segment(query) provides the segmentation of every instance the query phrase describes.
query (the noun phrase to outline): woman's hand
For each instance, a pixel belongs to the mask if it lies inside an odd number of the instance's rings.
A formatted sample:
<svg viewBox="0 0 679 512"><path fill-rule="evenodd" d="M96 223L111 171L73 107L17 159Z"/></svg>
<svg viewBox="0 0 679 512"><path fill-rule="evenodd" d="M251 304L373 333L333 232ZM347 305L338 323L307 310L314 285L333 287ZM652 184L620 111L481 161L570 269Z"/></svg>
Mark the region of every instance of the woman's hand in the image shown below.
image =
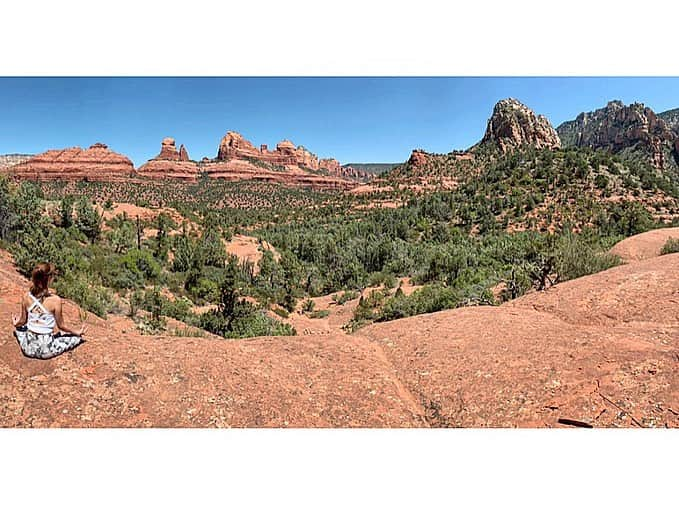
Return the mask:
<svg viewBox="0 0 679 512"><path fill-rule="evenodd" d="M20 318L18 315L14 314L13 313L12 318L13 325L15 328L19 326L21 322L20 323Z"/></svg>

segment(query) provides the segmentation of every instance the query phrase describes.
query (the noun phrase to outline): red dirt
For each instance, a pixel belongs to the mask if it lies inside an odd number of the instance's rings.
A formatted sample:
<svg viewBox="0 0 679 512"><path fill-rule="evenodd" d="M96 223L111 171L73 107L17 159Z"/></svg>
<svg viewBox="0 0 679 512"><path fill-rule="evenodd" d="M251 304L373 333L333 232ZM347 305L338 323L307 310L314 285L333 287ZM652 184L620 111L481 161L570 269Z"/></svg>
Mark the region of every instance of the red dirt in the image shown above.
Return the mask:
<svg viewBox="0 0 679 512"><path fill-rule="evenodd" d="M260 260L262 259L264 250L272 251L275 260L280 260L280 255L268 242L264 241L260 244L256 237L244 235L234 235L230 241L226 245L226 249L228 253L237 256L241 262L249 261L253 263L257 273Z"/></svg>

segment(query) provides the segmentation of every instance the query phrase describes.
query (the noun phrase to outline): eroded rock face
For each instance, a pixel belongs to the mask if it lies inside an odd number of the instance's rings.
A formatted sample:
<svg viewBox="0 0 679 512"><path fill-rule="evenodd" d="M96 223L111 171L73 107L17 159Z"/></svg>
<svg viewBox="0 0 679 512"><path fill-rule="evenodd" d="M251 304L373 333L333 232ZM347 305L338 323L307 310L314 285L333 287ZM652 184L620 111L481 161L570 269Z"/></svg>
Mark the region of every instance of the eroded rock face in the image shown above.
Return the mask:
<svg viewBox="0 0 679 512"><path fill-rule="evenodd" d="M230 130L223 138L220 143L217 158L218 161L224 161L232 159L256 159L271 165L278 166L294 165L307 167L313 170L318 170L318 158L301 146L297 147L290 140L284 140L278 143L275 150L270 151L266 145L260 146L260 149L255 148L253 144L247 140L240 134Z"/></svg>
<svg viewBox="0 0 679 512"><path fill-rule="evenodd" d="M669 110L658 114L658 117L662 119L667 123L668 127L674 131L679 137L679 108Z"/></svg>
<svg viewBox="0 0 679 512"><path fill-rule="evenodd" d="M319 159L319 167L321 170L326 172L330 175L349 179L355 181L362 182L369 181L373 176L364 170L356 169L350 166L343 166L336 159L331 158L327 159Z"/></svg>
<svg viewBox="0 0 679 512"><path fill-rule="evenodd" d="M624 152L643 152L650 163L659 170L669 165L675 165L669 155L676 143L677 136L666 122L642 103L634 103L627 106L620 101L616 100L608 103L606 107L590 112L582 112L575 120L562 123L557 130L565 146L586 147L619 153Z"/></svg>
<svg viewBox="0 0 679 512"><path fill-rule="evenodd" d="M187 151L182 144L180 150L177 150L174 139L170 137L167 137L162 140L161 145L161 150L159 154L155 159L162 160L170 160L185 161L189 160Z"/></svg>
<svg viewBox="0 0 679 512"><path fill-rule="evenodd" d="M408 164L417 167L421 167L427 164L428 160L428 156L426 152L419 149L417 149L412 151L411 155L408 161Z"/></svg>
<svg viewBox="0 0 679 512"><path fill-rule="evenodd" d="M183 144L178 151L174 139L170 137L165 137L161 143L161 151L154 159L150 160L138 169L139 175L151 178L160 179L179 179L187 181L197 181L199 174L199 165L189 160L188 153Z"/></svg>
<svg viewBox="0 0 679 512"><path fill-rule="evenodd" d="M522 146L534 146L538 148L559 148L561 144L559 136L545 116L535 114L531 109L512 97L499 101L495 106L492 115L488 122L486 132L480 144L495 144L504 153Z"/></svg>
<svg viewBox="0 0 679 512"><path fill-rule="evenodd" d="M229 131L221 140L216 160L202 163L208 175L223 178L230 178L233 173L246 175L254 172L266 181L286 182L286 171L295 175L288 175L289 183L298 184L302 181L315 185L323 181L323 188L346 188L345 180L366 181L372 177L368 173L341 166L340 162L332 158L321 159L303 146L297 146L288 139L279 142L274 150L269 150L267 145L261 144L259 149L237 132ZM327 176L317 176L313 174L305 178L300 173L319 173ZM267 170L278 174L268 174Z"/></svg>
<svg viewBox="0 0 679 512"><path fill-rule="evenodd" d="M135 175L135 171L132 161L124 155L112 151L104 143L95 143L87 149L76 147L58 150L49 150L11 168L11 173L16 177L41 181L46 180L60 180L115 181L123 181Z"/></svg>
<svg viewBox="0 0 679 512"><path fill-rule="evenodd" d="M317 156L302 146L297 146L289 140L284 140L278 143L273 151L269 150L267 145L261 145L259 149L237 132L229 131L220 142L217 158L218 161L225 161L231 159L255 159L274 166L295 166L317 171L321 169L320 161Z"/></svg>

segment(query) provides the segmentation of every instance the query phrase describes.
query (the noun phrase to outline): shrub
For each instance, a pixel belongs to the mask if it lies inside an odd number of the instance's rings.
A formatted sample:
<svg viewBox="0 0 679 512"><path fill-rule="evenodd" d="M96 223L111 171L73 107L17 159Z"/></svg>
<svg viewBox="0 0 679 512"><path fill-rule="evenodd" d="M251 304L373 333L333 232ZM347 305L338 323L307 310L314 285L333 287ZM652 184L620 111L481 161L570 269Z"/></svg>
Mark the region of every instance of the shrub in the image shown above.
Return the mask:
<svg viewBox="0 0 679 512"><path fill-rule="evenodd" d="M217 310L204 313L198 318L198 326L205 330L226 338L239 338L263 336L276 336L295 335L296 331L292 326L277 321L270 317L263 311L245 300L237 302L231 315L227 316Z"/></svg>
<svg viewBox="0 0 679 512"><path fill-rule="evenodd" d="M315 303L312 299L308 299L302 303L302 312L305 313L312 313L315 307Z"/></svg>
<svg viewBox="0 0 679 512"><path fill-rule="evenodd" d="M660 254L663 255L679 252L679 239L675 238L669 238L662 248Z"/></svg>
<svg viewBox="0 0 679 512"><path fill-rule="evenodd" d="M596 273L618 265L622 263L621 259L617 256L606 253L600 253L591 245L585 243L582 237L570 234L561 238L555 249L555 260L554 269L560 282Z"/></svg>
<svg viewBox="0 0 679 512"><path fill-rule="evenodd" d="M285 309L277 307L275 307L271 309L274 313L283 318L289 318L290 313Z"/></svg>
<svg viewBox="0 0 679 512"><path fill-rule="evenodd" d="M387 301L376 316L376 321L385 321L438 311L445 309L456 308L460 300L460 295L457 290L439 285L428 285L407 296L402 293L398 293Z"/></svg>
<svg viewBox="0 0 679 512"><path fill-rule="evenodd" d="M109 291L100 286L89 285L83 276L70 274L59 278L54 283L54 287L57 293L61 296L72 300L85 309L95 314L100 317L105 318L107 313L113 308L112 297Z"/></svg>
<svg viewBox="0 0 679 512"><path fill-rule="evenodd" d="M331 297L334 302L339 305L342 305L351 300L358 298L360 294L358 291L346 291L339 294L335 294Z"/></svg>

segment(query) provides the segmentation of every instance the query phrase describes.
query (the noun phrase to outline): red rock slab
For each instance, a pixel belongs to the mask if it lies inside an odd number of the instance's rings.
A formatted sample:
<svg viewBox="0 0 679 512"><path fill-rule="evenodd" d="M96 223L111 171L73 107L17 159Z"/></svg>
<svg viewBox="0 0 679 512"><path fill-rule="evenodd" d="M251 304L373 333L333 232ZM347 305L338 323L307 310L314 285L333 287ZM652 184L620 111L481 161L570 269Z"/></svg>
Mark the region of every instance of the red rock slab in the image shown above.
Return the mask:
<svg viewBox="0 0 679 512"><path fill-rule="evenodd" d="M543 292L528 294L502 306L508 308L533 309L550 313L560 319L574 325L622 325L635 322L644 322L675 326L679 325L679 254L667 255L612 268L594 275L584 277L562 283Z"/></svg>
<svg viewBox="0 0 679 512"><path fill-rule="evenodd" d="M659 256L662 248L670 238L674 238L679 239L679 227L673 228L666 228L654 230L639 234L625 239L615 245L610 251L611 254L620 256L623 261L630 262L643 260Z"/></svg>
<svg viewBox="0 0 679 512"><path fill-rule="evenodd" d="M559 418L573 419L598 427L668 426L679 427L679 327L654 325L600 328L579 326L567 323L547 313L517 308L475 307L447 311L369 326L358 332L379 344L394 367L401 382L424 408L428 425L436 427L557 427Z"/></svg>

